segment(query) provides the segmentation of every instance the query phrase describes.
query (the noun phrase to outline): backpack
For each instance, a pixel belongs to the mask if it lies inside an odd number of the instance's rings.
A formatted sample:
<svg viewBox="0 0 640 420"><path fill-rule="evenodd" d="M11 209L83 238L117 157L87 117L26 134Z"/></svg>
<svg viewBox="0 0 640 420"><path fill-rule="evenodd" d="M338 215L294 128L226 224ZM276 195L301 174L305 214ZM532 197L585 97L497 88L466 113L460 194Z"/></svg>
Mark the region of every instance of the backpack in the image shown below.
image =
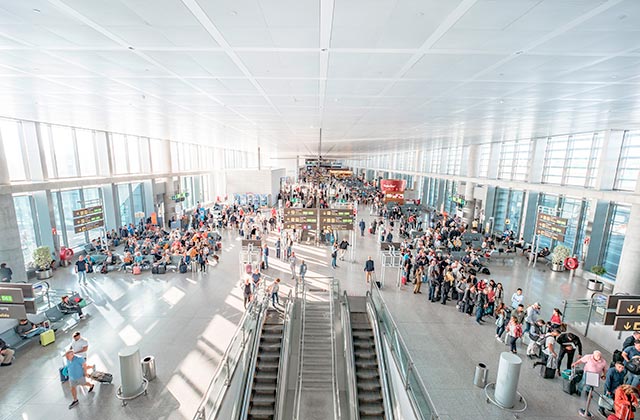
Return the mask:
<svg viewBox="0 0 640 420"><path fill-rule="evenodd" d="M108 272L108 268L106 263L102 264L100 272L102 274L107 274Z"/></svg>
<svg viewBox="0 0 640 420"><path fill-rule="evenodd" d="M518 338L522 337L523 333L522 325L520 324L516 324L514 328L513 335L517 338Z"/></svg>
<svg viewBox="0 0 640 420"><path fill-rule="evenodd" d="M187 273L187 265L183 263L179 265L179 272L183 274L186 273Z"/></svg>

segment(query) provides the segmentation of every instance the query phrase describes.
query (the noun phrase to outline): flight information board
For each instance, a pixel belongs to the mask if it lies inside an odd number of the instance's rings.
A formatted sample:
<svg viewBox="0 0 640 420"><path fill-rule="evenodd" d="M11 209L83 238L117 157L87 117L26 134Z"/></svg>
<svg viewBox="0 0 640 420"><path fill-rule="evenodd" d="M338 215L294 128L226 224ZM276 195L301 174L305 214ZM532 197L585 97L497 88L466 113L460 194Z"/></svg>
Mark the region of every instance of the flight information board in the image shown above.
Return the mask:
<svg viewBox="0 0 640 420"><path fill-rule="evenodd" d="M354 230L354 215L352 209L320 209L320 225L321 229L330 228L336 230Z"/></svg>
<svg viewBox="0 0 640 420"><path fill-rule="evenodd" d="M79 209L73 211L74 233L80 233L104 226L104 213L102 204Z"/></svg>
<svg viewBox="0 0 640 420"><path fill-rule="evenodd" d="M313 208L285 208L284 211L283 219L284 229L289 229L316 230L318 217L317 214L317 209Z"/></svg>
<svg viewBox="0 0 640 420"><path fill-rule="evenodd" d="M538 213L536 230L536 234L541 235L560 242L564 242L568 223L568 219L555 216L543 213Z"/></svg>

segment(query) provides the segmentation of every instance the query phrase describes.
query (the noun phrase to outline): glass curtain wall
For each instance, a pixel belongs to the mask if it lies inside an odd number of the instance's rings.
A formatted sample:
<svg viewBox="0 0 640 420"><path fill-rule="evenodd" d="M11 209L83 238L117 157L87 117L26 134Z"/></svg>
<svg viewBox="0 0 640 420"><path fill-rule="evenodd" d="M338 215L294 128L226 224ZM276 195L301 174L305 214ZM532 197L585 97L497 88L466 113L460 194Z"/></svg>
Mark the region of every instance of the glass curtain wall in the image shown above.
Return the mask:
<svg viewBox="0 0 640 420"><path fill-rule="evenodd" d="M37 233L38 231L38 221L32 195L20 195L13 197L17 223L20 234L20 239L24 261L26 265L33 260L32 253L41 243Z"/></svg>
<svg viewBox="0 0 640 420"><path fill-rule="evenodd" d="M0 119L0 135L2 142L1 146L6 157L10 181L23 181L28 179L24 156L23 144L21 132L22 128L21 123L17 121L11 120Z"/></svg>
<svg viewBox="0 0 640 420"><path fill-rule="evenodd" d="M612 203L609 210L608 225L605 237L605 244L601 260L601 264L607 271L606 276L613 278L617 275L621 254L631 210L629 206Z"/></svg>
<svg viewBox="0 0 640 420"><path fill-rule="evenodd" d="M495 234L501 234L505 231L513 230L517 237L520 233L520 224L522 215L524 194L523 191L500 188L496 188L494 210L494 225L493 229Z"/></svg>

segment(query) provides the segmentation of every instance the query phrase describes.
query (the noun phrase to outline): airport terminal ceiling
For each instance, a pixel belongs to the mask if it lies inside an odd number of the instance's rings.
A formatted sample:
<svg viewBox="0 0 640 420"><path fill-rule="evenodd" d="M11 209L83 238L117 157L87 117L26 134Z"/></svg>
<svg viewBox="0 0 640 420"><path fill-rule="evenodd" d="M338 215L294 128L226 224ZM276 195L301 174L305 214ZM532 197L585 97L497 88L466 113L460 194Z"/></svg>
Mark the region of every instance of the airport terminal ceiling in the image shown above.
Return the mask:
<svg viewBox="0 0 640 420"><path fill-rule="evenodd" d="M26 119L185 141L208 142L254 150L258 144L281 157L316 153L321 128L325 155L343 156L409 149L444 141L484 142L598 130L637 128L640 115L640 0L129 0L5 0L0 3L0 116Z"/></svg>

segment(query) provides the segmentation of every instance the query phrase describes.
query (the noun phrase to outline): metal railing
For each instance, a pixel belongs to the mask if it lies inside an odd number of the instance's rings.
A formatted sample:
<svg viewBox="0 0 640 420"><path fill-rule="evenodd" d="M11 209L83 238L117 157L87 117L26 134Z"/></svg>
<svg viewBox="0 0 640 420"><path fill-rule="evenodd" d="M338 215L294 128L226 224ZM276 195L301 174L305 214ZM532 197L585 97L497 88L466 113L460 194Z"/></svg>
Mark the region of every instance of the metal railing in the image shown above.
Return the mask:
<svg viewBox="0 0 640 420"><path fill-rule="evenodd" d="M300 314L300 319L301 325L299 343L299 349L296 385L294 404L295 404L294 411L294 415L297 420L299 417L302 392L302 387L304 344L305 322L306 295L307 291L305 279L299 279L296 283L296 297L300 299L301 309Z"/></svg>
<svg viewBox="0 0 640 420"><path fill-rule="evenodd" d="M264 308L262 303L266 300L264 294L264 288L258 290L258 297L251 302L247 308L232 338L230 343L225 351L219 364L203 396L193 417L193 420L210 420L214 418L220 408L225 394L231 382L235 370L243 355L247 357L245 351L247 344L251 342L256 334L259 325L260 315Z"/></svg>
<svg viewBox="0 0 640 420"><path fill-rule="evenodd" d="M376 354L378 362L378 371L381 382L383 397L383 404L385 412L385 420L393 420L395 416L393 409L392 398L390 388L389 370L387 368L388 363L384 349L383 339L374 304L370 295L368 295L366 303L367 309L373 329L375 341Z"/></svg>
<svg viewBox="0 0 640 420"><path fill-rule="evenodd" d="M334 309L334 305L339 299L340 294L338 281L334 278L331 278L330 287L330 308L331 330L331 340L332 362L332 379L334 410L335 419L341 419L340 396L338 390L339 390L337 370L337 358L335 328L336 322Z"/></svg>
<svg viewBox="0 0 640 420"><path fill-rule="evenodd" d="M343 294L342 311L342 326L344 334L344 350L346 361L346 373L348 384L348 399L353 403L349 404L351 417L352 420L360 420L359 411L357 407L356 401L358 401L356 380L355 367L355 358L353 344L352 332L350 318L350 311L347 293L345 290Z"/></svg>
<svg viewBox="0 0 640 420"><path fill-rule="evenodd" d="M572 324L574 328L583 323L585 324L583 335L587 337L591 323L594 319L594 314L600 315L599 321L601 322L605 312L606 312L606 307L607 295L600 293L593 293L590 299L581 299L563 300L562 313L562 318L563 322Z"/></svg>
<svg viewBox="0 0 640 420"><path fill-rule="evenodd" d="M418 419L425 420L438 420L439 416L422 380L416 371L415 364L401 335L399 329L395 323L383 299L377 286L373 285L367 295L371 299L375 312L375 319L381 327L382 336L390 347L392 356L400 372L401 379L413 408L414 413Z"/></svg>

